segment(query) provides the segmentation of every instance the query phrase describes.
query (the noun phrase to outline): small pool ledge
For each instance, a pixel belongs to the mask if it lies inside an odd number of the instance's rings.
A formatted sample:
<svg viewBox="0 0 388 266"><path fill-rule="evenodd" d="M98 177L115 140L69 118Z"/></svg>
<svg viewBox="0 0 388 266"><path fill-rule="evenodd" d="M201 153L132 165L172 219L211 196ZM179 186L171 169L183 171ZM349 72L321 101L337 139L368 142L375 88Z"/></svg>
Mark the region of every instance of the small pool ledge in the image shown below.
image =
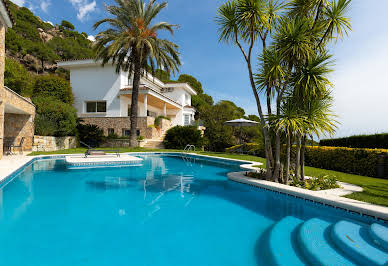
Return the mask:
<svg viewBox="0 0 388 266"><path fill-rule="evenodd" d="M335 193L331 194L326 191L313 191L264 180L260 180L244 176L245 172L233 172L228 174L228 178L233 181L250 185L273 191L316 202L334 207L339 208L358 213L364 215L368 215L374 217L378 219L382 219L388 222L388 207L381 206L359 201L342 197L335 195Z"/></svg>

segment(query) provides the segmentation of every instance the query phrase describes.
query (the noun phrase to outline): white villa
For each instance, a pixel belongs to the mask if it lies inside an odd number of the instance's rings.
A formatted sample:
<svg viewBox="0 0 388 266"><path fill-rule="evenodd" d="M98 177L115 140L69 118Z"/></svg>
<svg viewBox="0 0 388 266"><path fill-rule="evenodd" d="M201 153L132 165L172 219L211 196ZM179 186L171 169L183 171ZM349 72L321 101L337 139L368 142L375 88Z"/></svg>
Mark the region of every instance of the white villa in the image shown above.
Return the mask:
<svg viewBox="0 0 388 266"><path fill-rule="evenodd" d="M129 135L130 125L130 115L132 87L132 80L128 80L128 73L123 72L118 75L115 71L115 67L109 64L102 67L100 63L96 62L92 59L60 61L57 66L70 70L70 79L74 97L74 107L77 109L78 117L83 119L85 123L93 124L97 125L104 130L105 135L116 133L119 136L125 136ZM194 119L195 110L191 105L191 96L197 93L186 83L164 83L147 72L147 75L141 78L139 92L137 134L143 136L147 139L161 139L168 128L177 125L189 125L193 123ZM167 116L171 121L163 119L159 128L154 127L155 118L159 116Z"/></svg>

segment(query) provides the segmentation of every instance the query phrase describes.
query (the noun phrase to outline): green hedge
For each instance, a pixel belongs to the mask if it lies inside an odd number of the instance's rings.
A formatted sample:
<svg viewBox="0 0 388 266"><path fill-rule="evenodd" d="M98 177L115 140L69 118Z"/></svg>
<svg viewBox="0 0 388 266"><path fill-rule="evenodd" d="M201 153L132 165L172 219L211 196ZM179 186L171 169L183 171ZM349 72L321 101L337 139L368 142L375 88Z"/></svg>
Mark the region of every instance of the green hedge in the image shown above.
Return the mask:
<svg viewBox="0 0 388 266"><path fill-rule="evenodd" d="M373 177L378 177L377 169L379 158L382 155L388 156L388 150L366 149L353 148L335 147L324 147L315 146L311 147L306 147L305 160L306 165L318 168L338 171L348 173Z"/></svg>
<svg viewBox="0 0 388 266"><path fill-rule="evenodd" d="M250 154L262 157L265 157L265 150L263 144L253 143L243 143L245 144L236 145L225 149L226 152L231 153L237 153Z"/></svg>
<svg viewBox="0 0 388 266"><path fill-rule="evenodd" d="M167 132L163 142L165 148L170 149L181 149L185 148L186 145L189 144L195 145L197 149L202 148L203 144L203 138L200 130L199 130L194 126L177 126L170 128Z"/></svg>
<svg viewBox="0 0 388 266"><path fill-rule="evenodd" d="M388 133L383 133L385 134L363 135L359 135L342 138L321 140L320 143L321 146L345 147L354 148L359 148L382 149L388 149Z"/></svg>

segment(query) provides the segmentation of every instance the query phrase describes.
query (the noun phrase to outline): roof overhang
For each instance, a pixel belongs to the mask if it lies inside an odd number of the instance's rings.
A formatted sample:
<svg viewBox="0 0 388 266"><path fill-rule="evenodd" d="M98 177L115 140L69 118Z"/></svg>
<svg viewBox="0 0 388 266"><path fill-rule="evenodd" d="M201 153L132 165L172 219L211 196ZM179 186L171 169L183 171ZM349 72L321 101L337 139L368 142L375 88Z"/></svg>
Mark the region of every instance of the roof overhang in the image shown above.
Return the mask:
<svg viewBox="0 0 388 266"><path fill-rule="evenodd" d="M12 28L13 23L12 20L11 16L10 16L8 8L4 1L5 0L0 0L0 19L3 25L5 25L6 28Z"/></svg>
<svg viewBox="0 0 388 266"><path fill-rule="evenodd" d="M161 100L177 108L181 109L182 107L182 105L167 97L161 93L158 92L146 86L141 86L139 89L139 94L148 94L160 99ZM120 90L120 95L131 95L132 93L132 88L128 87Z"/></svg>
<svg viewBox="0 0 388 266"><path fill-rule="evenodd" d="M57 64L58 67L62 67L62 68L70 70L70 69L84 67L96 66L100 65L101 67L101 62L96 61L93 59L81 59L77 60L70 60L58 61Z"/></svg>
<svg viewBox="0 0 388 266"><path fill-rule="evenodd" d="M186 91L191 95L197 95L197 92L187 83L165 83L165 87L168 88L182 88Z"/></svg>

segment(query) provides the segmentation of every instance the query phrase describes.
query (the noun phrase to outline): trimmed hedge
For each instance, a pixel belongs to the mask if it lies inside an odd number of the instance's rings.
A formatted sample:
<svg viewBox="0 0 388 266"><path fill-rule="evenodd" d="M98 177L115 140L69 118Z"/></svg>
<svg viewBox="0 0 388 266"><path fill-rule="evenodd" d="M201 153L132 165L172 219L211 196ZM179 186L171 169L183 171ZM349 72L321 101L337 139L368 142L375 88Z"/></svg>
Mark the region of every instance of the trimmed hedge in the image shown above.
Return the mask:
<svg viewBox="0 0 388 266"><path fill-rule="evenodd" d="M204 141L200 130L196 129L198 128L194 126L177 126L170 128L166 133L163 143L166 149L184 149L187 144L191 144L196 146L196 148L202 148L203 144Z"/></svg>
<svg viewBox="0 0 388 266"><path fill-rule="evenodd" d="M308 166L324 169L333 170L353 174L372 177L380 177L378 171L378 166L381 161L381 156L385 157L386 166L388 163L388 149L363 149L357 148L335 147L306 146L305 155L305 164ZM253 143L249 143L241 145L237 145L226 149L226 151L231 153L236 152L254 154L261 157L265 157L265 153L264 146ZM295 146L292 147L292 161L295 157ZM387 173L388 169L385 169L385 173ZM281 157L285 157L283 153Z"/></svg>
<svg viewBox="0 0 388 266"><path fill-rule="evenodd" d="M388 150L368 149L337 147L331 147L307 146L305 154L305 161L306 165L319 168L366 176L374 177L378 177L377 168L379 160L379 156L383 155L388 156Z"/></svg>
<svg viewBox="0 0 388 266"><path fill-rule="evenodd" d="M320 141L320 146L344 147L355 148L359 148L382 149L388 149L388 132L383 134L365 135L359 135L342 138L332 139L325 139Z"/></svg>

